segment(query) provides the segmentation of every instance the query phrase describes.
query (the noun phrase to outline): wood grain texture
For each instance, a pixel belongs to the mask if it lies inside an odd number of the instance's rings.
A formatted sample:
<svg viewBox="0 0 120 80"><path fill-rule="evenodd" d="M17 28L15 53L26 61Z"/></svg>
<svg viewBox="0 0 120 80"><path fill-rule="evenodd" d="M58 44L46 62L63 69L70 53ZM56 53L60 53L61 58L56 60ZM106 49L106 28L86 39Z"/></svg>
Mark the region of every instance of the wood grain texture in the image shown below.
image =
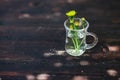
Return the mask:
<svg viewBox="0 0 120 80"><path fill-rule="evenodd" d="M26 80L26 75L30 74L36 76L45 73L50 75L50 80L72 80L76 76L87 76L88 80L118 80L120 77L120 14L120 0L111 0L107 1L103 0L0 0L0 79L5 80ZM65 15L66 12L74 8L77 12L77 17L85 17L88 21L90 25L88 31L97 34L99 41L96 47L86 51L82 56L78 57L73 57L67 54L64 49L65 39L65 31L63 23L67 18ZM111 69L117 71L117 74L114 76L110 76L106 71ZM88 38L88 42L93 41Z"/></svg>

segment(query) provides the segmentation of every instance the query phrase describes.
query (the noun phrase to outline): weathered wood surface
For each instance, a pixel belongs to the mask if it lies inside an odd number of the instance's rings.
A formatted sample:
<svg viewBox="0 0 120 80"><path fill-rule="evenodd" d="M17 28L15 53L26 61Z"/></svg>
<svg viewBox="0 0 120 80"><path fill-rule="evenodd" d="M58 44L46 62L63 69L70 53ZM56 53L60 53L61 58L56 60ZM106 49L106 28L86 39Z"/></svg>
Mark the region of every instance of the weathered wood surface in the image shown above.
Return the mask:
<svg viewBox="0 0 120 80"><path fill-rule="evenodd" d="M46 73L50 75L51 80L72 80L74 76L78 75L81 76L87 76L89 80L117 80L120 76L120 14L120 1L118 0L111 0L107 1L103 0L0 0L0 79L5 80L26 80L26 75L29 74L37 75L39 74ZM97 35L99 39L99 43L93 49L89 50L83 55L79 57L72 57L64 52L65 31L63 25L64 21L68 18L65 15L66 11L71 10L71 9L75 9L78 13L77 14L78 17L86 17L90 24L88 31L93 32ZM114 76L110 76L106 71L110 69L117 70L117 74Z"/></svg>

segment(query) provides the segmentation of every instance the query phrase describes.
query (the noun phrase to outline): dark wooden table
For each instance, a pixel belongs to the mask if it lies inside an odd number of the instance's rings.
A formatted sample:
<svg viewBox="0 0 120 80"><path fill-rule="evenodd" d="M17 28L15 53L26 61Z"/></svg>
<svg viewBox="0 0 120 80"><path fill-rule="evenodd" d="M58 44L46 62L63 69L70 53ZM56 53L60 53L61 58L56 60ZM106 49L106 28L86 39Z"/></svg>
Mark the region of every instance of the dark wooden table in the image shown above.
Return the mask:
<svg viewBox="0 0 120 80"><path fill-rule="evenodd" d="M51 80L120 80L120 0L0 0L0 80L27 80L28 77L36 78L36 80L42 80L41 75L43 75ZM63 23L67 18L64 13L74 8L77 12L77 17L85 17L89 21L90 25L88 31L93 32L98 36L99 40L98 44L93 48L87 51L81 56L77 57L73 57L67 54L64 49L65 41L65 31ZM89 42L89 37L88 40Z"/></svg>

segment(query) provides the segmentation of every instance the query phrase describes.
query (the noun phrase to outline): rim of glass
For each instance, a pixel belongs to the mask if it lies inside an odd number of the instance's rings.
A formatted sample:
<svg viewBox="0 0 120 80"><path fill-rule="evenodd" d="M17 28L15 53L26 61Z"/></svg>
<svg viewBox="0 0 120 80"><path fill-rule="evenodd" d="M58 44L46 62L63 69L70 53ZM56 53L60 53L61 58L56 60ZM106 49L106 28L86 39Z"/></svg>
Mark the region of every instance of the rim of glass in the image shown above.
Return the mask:
<svg viewBox="0 0 120 80"><path fill-rule="evenodd" d="M89 26L89 24L87 20L86 19L87 26L84 28L76 30L72 30L73 31L81 31L87 29ZM69 19L65 20L64 25L67 30L71 30L67 25L66 26L66 22L70 19L68 18ZM81 21L81 18L73 18L76 19L80 19Z"/></svg>

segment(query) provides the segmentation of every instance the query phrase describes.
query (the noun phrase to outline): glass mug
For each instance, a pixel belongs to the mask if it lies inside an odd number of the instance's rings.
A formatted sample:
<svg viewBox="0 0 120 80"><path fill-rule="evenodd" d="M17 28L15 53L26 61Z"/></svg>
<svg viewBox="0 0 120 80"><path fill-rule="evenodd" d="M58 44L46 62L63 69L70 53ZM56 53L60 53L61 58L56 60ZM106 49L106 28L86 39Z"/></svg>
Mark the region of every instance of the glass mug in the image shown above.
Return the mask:
<svg viewBox="0 0 120 80"><path fill-rule="evenodd" d="M86 20L86 24L87 24L84 28L80 27L82 29L73 30L75 29L71 30L70 27L69 29L70 23L68 18L64 23L65 28L66 32L66 36L65 47L66 52L72 56L79 56L83 54L86 50L87 49L91 49L92 48L97 44L98 40L97 36L93 33L87 31L87 30L89 26L89 24ZM94 40L91 44L87 44L86 41L86 36L91 36L95 39ZM81 18L74 18L74 21L81 22Z"/></svg>

